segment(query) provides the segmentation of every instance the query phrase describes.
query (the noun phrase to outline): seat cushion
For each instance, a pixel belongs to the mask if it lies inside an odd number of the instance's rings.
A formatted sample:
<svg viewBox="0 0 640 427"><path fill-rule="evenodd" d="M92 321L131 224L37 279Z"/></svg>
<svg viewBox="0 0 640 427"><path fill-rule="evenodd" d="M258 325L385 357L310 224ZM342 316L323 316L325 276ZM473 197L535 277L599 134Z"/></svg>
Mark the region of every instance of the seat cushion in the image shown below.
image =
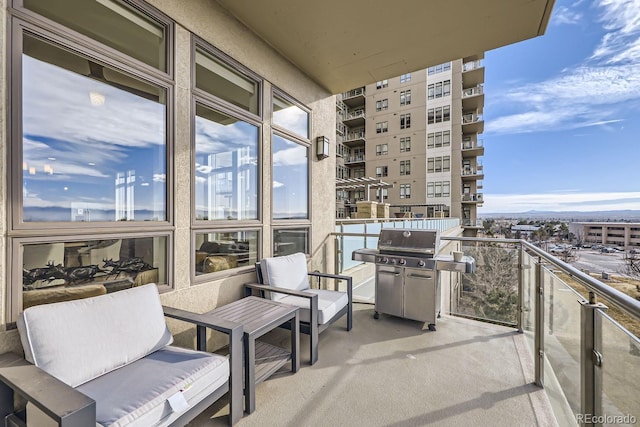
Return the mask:
<svg viewBox="0 0 640 427"><path fill-rule="evenodd" d="M260 266L264 283L272 286L295 290L305 290L309 288L309 283L307 271L307 265L306 256L302 253L296 253L291 255L271 258L265 258L260 262ZM286 294L270 292L270 298L273 300L280 300L286 296Z"/></svg>
<svg viewBox="0 0 640 427"><path fill-rule="evenodd" d="M308 289L304 291L318 295L318 324L322 325L330 321L334 316L337 313L348 304L348 296L346 292L335 291L319 289ZM310 300L306 298L294 296L286 296L278 302L294 305L300 307L299 314L299 318L301 322L310 322Z"/></svg>
<svg viewBox="0 0 640 427"><path fill-rule="evenodd" d="M190 407L194 405L226 383L229 377L229 360L223 356L175 347L168 346L143 358L79 386L77 390L96 400L97 422L104 426L147 426L166 425L182 414L173 412L167 400L171 396L182 390Z"/></svg>
<svg viewBox="0 0 640 427"><path fill-rule="evenodd" d="M50 374L73 387L77 386L141 358L171 343L172 337L166 325L156 284L142 286L95 297L36 306L25 309L19 316L17 324L26 359Z"/></svg>

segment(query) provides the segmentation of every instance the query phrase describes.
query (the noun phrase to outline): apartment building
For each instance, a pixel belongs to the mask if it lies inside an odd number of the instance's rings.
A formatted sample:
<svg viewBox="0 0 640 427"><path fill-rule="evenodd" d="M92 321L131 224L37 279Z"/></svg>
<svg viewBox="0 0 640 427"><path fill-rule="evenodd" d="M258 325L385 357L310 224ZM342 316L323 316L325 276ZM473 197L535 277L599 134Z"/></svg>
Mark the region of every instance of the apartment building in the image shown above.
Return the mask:
<svg viewBox="0 0 640 427"><path fill-rule="evenodd" d="M570 232L574 233L577 236L581 237L584 242L589 243L618 246L626 248L636 247L640 246L640 223L593 222L576 222L569 225Z"/></svg>
<svg viewBox="0 0 640 427"><path fill-rule="evenodd" d="M474 236L481 224L477 219L477 210L482 204L482 187L483 169L481 158L485 151L479 135L483 132L484 78L483 54L440 64L345 92L337 99L337 195L336 218L354 217L358 200L374 200L390 204L390 216L435 217L460 217L466 235Z"/></svg>

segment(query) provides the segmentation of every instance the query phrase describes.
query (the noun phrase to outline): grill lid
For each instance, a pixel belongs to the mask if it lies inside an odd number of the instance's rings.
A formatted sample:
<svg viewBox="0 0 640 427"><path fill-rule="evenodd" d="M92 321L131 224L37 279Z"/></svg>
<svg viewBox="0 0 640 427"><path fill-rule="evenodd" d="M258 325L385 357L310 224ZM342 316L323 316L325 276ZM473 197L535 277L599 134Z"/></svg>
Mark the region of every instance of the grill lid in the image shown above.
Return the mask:
<svg viewBox="0 0 640 427"><path fill-rule="evenodd" d="M439 230L394 229L381 229L378 243L378 250L382 253L392 254L397 253L405 253L420 256L433 257L436 253L439 247Z"/></svg>

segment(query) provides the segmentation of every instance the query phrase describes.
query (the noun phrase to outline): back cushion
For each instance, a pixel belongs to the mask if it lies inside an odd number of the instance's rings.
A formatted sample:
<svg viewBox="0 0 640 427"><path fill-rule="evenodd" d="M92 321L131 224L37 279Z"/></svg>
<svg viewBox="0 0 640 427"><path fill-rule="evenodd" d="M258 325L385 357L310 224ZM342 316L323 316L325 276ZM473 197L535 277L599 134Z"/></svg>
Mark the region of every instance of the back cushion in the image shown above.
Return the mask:
<svg viewBox="0 0 640 427"><path fill-rule="evenodd" d="M158 292L155 284L146 285L96 297L31 307L23 311L18 319L17 324L25 354L27 360L69 385L75 387L145 356L172 343L172 337L166 325Z"/></svg>
<svg viewBox="0 0 640 427"><path fill-rule="evenodd" d="M272 258L266 258L262 260L260 264L264 282L268 285L278 287L295 290L304 290L309 288L306 257L303 253L296 253L291 255ZM271 292L271 300L278 300L286 296L285 294Z"/></svg>

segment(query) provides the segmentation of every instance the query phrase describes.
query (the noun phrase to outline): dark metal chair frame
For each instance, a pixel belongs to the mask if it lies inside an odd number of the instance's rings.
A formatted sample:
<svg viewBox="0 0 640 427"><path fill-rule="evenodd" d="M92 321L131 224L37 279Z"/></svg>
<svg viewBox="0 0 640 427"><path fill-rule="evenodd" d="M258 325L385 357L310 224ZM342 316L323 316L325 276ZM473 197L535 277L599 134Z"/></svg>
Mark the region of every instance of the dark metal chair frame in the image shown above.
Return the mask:
<svg viewBox="0 0 640 427"><path fill-rule="evenodd" d="M321 278L326 278L346 281L348 301L347 305L333 316L329 321L321 325L318 324L318 295L308 292L276 287L265 284L261 269L260 262L255 263L258 284L245 284L245 296L249 296L253 294L253 290L259 291L259 295L264 298L266 297L266 292L275 292L309 299L310 323L300 321L300 332L310 335L310 362L312 366L318 359L318 335L329 327L333 323L344 315L347 314L347 332L352 329L353 308L352 305L353 302L352 277L347 276L316 272L308 272L308 276L317 277L319 283ZM280 327L288 328L287 323Z"/></svg>
<svg viewBox="0 0 640 427"><path fill-rule="evenodd" d="M92 399L61 381L14 353L0 354L0 426L26 426L23 420L15 413L14 392L35 405L61 426L68 427L96 426L96 402ZM240 324L216 318L215 323L199 314L170 307L163 307L165 316L195 324L197 331L197 350L206 351L206 328L222 332L229 336L229 350L230 376L228 381L200 402L181 415L172 425L185 425L228 392L230 405L229 424L233 425L239 421L243 413L243 367L243 328Z"/></svg>

